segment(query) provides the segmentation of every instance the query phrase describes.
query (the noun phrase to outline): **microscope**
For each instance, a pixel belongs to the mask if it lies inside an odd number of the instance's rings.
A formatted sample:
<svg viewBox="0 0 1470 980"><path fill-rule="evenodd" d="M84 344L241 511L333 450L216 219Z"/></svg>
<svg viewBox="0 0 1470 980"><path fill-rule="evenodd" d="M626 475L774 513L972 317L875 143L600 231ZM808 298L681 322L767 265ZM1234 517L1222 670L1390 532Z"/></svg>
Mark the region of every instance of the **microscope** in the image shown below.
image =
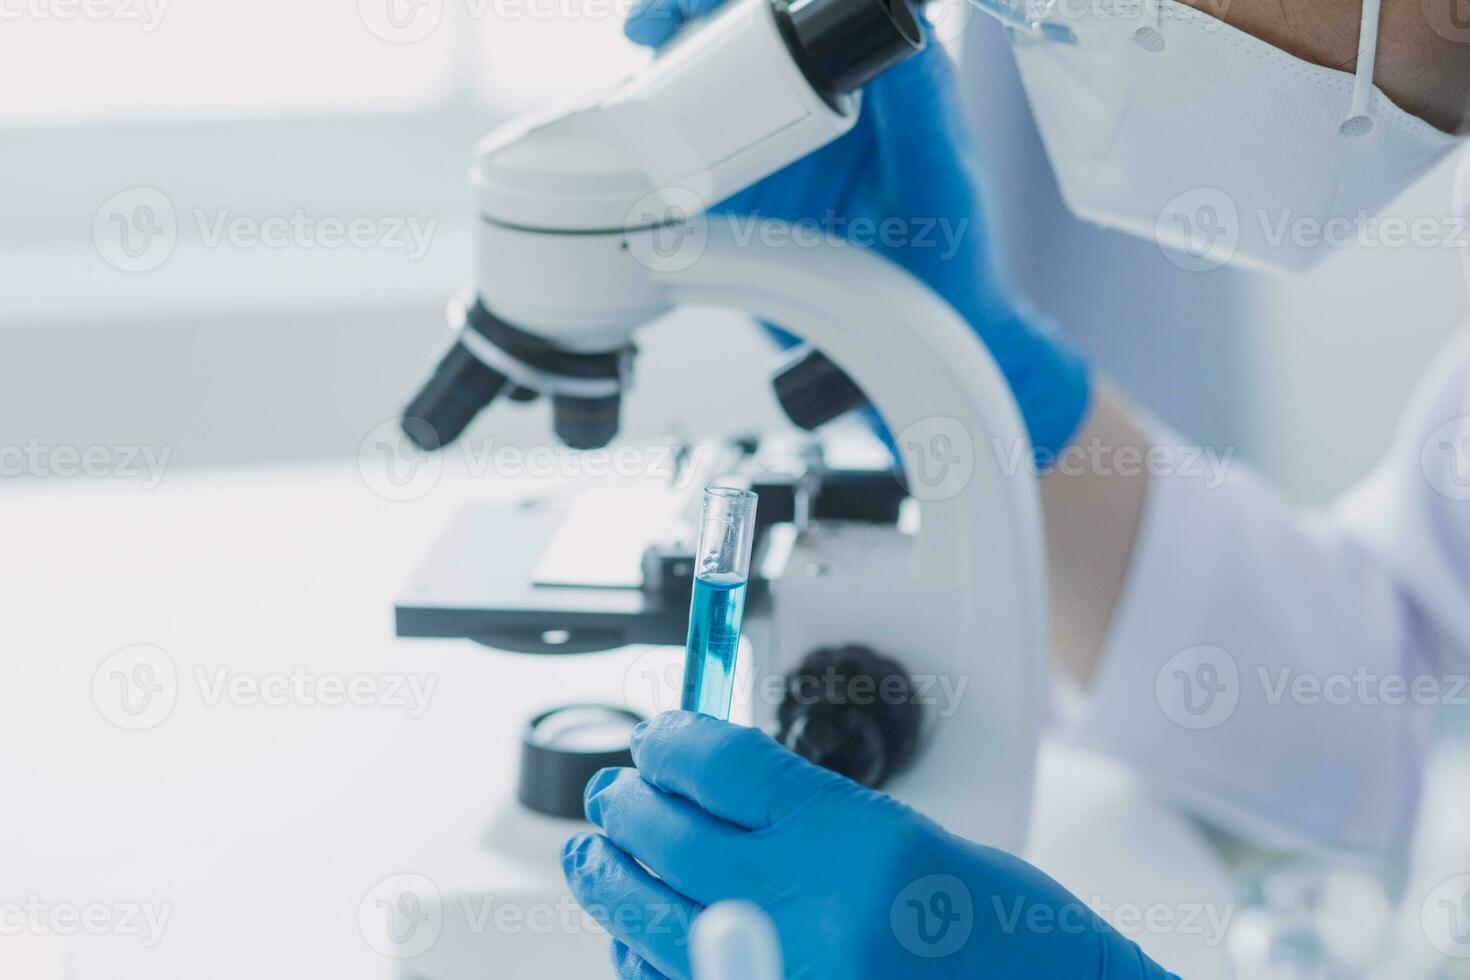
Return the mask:
<svg viewBox="0 0 1470 980"><path fill-rule="evenodd" d="M809 445L789 452L755 440L706 456L699 483L737 482L759 492L757 554L745 619L753 674L783 678L784 698L754 699L752 720L804 755L888 792L966 838L1018 852L1024 843L1044 701L1046 637L1044 558L1037 492L1023 425L1002 375L968 324L927 286L877 255L835 240L797 246L776 235L742 235L708 208L848 132L859 117L862 85L925 43L908 0L738 0L683 30L647 67L604 91L507 124L480 142L472 172L478 205L478 281L471 295L451 307L452 344L404 415L405 436L428 452L452 443L496 398L549 400L555 435L571 449L601 448L614 438L636 374L635 338L642 327L683 305L723 307L779 327L804 341L782 357L773 381L778 400L795 425L811 431L862 404L871 404L895 437L902 472L835 468ZM691 542L651 542L624 564L638 573L615 581L577 581L545 572L549 550L566 548L565 513L462 514L420 570L396 610L399 636L469 638L494 649L546 656L583 655L636 643L682 645L688 619ZM795 698L802 681L833 669L873 679L871 697Z"/></svg>

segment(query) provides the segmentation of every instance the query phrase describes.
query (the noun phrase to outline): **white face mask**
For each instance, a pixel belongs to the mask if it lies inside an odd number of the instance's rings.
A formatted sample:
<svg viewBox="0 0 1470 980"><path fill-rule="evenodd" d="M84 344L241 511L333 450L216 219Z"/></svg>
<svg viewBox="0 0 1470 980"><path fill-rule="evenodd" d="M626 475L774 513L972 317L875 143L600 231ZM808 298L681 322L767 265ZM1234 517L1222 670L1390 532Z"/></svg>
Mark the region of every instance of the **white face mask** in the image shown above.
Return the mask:
<svg viewBox="0 0 1470 980"><path fill-rule="evenodd" d="M1201 271L1228 263L1279 271L1304 271L1328 253L1373 232L1373 214L1459 142L1397 107L1371 84L1378 23L1379 0L1364 0L1357 78L1300 60L1199 10L1168 0L1026 0L976 0L1013 26L1013 44L1022 79L1065 198L1078 217L1160 242L1174 263ZM1027 23L1024 11L1042 15Z"/></svg>

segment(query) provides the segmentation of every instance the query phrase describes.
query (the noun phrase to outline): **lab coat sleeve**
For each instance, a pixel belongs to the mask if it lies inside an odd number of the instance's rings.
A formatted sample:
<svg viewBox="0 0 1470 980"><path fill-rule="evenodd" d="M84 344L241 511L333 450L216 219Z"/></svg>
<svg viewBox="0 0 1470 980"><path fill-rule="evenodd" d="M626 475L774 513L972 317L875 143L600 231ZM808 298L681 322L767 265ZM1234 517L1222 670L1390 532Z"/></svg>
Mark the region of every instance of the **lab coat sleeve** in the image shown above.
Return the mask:
<svg viewBox="0 0 1470 980"><path fill-rule="evenodd" d="M1237 463L1223 475L1185 470L1153 476L1134 558L1089 695L1072 734L1084 743L1121 758L1188 809L1270 844L1326 846L1383 853L1401 847L1413 826L1433 704L1466 703L1470 644L1470 339L1463 333L1443 354L1406 412L1389 453L1372 474L1327 512L1295 513L1268 486Z"/></svg>

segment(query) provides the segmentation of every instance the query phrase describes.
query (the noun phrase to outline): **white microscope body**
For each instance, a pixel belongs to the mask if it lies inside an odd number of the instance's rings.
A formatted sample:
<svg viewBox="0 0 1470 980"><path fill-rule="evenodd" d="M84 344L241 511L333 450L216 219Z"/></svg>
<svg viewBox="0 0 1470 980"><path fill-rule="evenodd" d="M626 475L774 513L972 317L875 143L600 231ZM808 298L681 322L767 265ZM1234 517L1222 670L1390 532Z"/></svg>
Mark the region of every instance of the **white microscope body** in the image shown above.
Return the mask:
<svg viewBox="0 0 1470 980"><path fill-rule="evenodd" d="M499 391L530 390L552 398L559 432L572 445L600 445L615 431L618 401L631 380L632 337L641 326L685 303L736 309L795 333L827 355L867 394L899 441L909 492L919 501L917 534L881 526L819 525L796 537L782 576L771 582L773 618L768 642L755 645L756 677L790 670L814 645L859 642L903 663L927 704L923 743L912 765L883 788L958 834L1015 851L1025 840L1044 699L1046 626L1042 533L1025 431L1004 379L968 324L927 286L871 252L833 242L805 248L770 235L747 235L706 208L849 131L858 117L857 84L922 43L904 0L738 1L677 38L648 68L601 95L498 130L481 143L473 173L480 208L478 290L462 310L457 343L435 380L478 391L468 410L418 401L405 415L431 419L422 441L446 443ZM770 723L775 706L758 706L756 723ZM876 15L886 27L886 40L870 30Z"/></svg>

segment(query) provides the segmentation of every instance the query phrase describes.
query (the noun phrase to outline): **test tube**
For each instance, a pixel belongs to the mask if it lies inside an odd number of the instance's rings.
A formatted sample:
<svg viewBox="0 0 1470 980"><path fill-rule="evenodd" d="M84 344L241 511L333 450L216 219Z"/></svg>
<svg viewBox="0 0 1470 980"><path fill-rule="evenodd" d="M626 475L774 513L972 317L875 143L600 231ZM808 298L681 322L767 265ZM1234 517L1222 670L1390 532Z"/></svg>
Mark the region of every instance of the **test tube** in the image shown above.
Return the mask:
<svg viewBox="0 0 1470 980"><path fill-rule="evenodd" d="M735 670L753 541L757 496L754 492L726 487L707 487L704 492L702 520L697 544L681 707L723 719L728 719L733 691Z"/></svg>

